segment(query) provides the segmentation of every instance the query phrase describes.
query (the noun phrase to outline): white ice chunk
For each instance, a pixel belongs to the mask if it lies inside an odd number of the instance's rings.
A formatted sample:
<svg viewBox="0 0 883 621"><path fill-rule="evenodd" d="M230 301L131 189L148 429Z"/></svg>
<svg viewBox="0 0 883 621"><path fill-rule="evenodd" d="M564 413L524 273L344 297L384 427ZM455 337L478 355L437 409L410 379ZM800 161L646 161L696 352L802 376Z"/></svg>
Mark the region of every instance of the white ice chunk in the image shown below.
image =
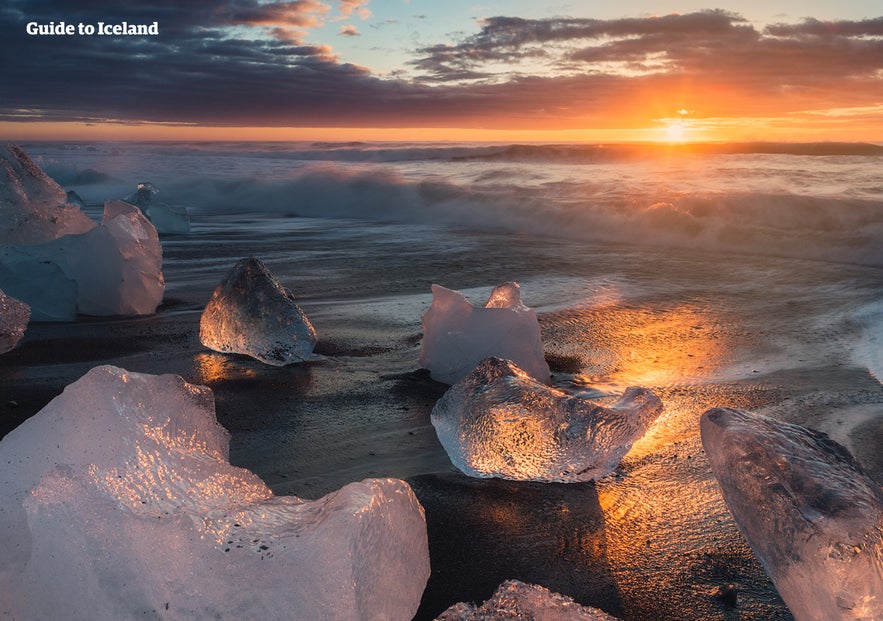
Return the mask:
<svg viewBox="0 0 883 621"><path fill-rule="evenodd" d="M597 608L582 606L569 597L551 591L541 586L523 583L517 580L508 580L499 586L490 599L480 606L467 603L458 603L445 611L434 621L513 621L520 620L543 621L618 621L618 619Z"/></svg>
<svg viewBox="0 0 883 621"><path fill-rule="evenodd" d="M0 289L0 354L7 352L14 348L24 335L30 316L30 306L6 294Z"/></svg>
<svg viewBox="0 0 883 621"><path fill-rule="evenodd" d="M252 256L238 262L217 287L202 314L200 322L200 340L203 345L218 352L246 354L268 364L280 366L307 360L317 342L316 332L307 317L294 301L294 295L274 277L262 262Z"/></svg>
<svg viewBox="0 0 883 621"><path fill-rule="evenodd" d="M797 621L870 621L883 619L883 495L879 486L868 477L846 449L819 432L740 410L712 409L703 414L700 423L702 442L726 502L736 522Z"/></svg>
<svg viewBox="0 0 883 621"><path fill-rule="evenodd" d="M420 365L428 370L434 380L452 385L465 377L484 359L492 356L511 360L532 377L546 384L550 383L550 370L545 360L540 329L535 312L522 303L519 285L513 281L497 286L492 292L484 308L474 307L461 293L432 284L433 301L428 311L422 316L423 342L420 354Z"/></svg>
<svg viewBox="0 0 883 621"><path fill-rule="evenodd" d="M440 441L455 466L469 476L568 483L598 479L612 472L635 440L641 437L662 411L662 404L654 393L644 388L630 387L616 403L606 408L564 393L536 381L510 361L490 358L481 362L469 376L452 386L436 404L430 417Z"/></svg>
<svg viewBox="0 0 883 621"><path fill-rule="evenodd" d="M92 370L0 442L0 559L0 617L28 621L71 618L104 621L141 618L183 620L385 619L407 621L415 614L430 571L424 510L405 481L373 479L351 484L315 501L275 496L255 474L228 464L228 433L216 421L211 391L172 375L152 376L103 365Z"/></svg>
<svg viewBox="0 0 883 621"><path fill-rule="evenodd" d="M101 226L79 235L68 235L46 243L26 246L0 248L0 285L11 294L31 305L35 312L33 320L73 320L71 310L88 315L141 315L153 313L162 300L164 285L162 273L162 249L155 229L137 208L122 201L107 201Z"/></svg>
<svg viewBox="0 0 883 621"><path fill-rule="evenodd" d="M144 213L153 224L159 233L188 233L190 229L190 220L186 208L182 206L172 206L158 199L159 189L153 184L149 182L143 182L138 184L136 192L126 198L125 201L135 205Z"/></svg>
<svg viewBox="0 0 883 621"><path fill-rule="evenodd" d="M35 244L45 242L65 235L83 233L95 227L95 223L76 206L68 205L66 192L36 165L19 146L11 145L0 146L0 244Z"/></svg>

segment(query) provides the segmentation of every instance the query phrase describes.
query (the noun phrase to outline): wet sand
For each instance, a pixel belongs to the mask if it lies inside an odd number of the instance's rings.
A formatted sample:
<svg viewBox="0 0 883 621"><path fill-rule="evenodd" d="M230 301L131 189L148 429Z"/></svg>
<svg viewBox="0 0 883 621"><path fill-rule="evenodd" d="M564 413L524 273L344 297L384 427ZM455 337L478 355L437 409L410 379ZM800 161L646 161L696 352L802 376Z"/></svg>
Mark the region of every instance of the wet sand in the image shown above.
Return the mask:
<svg viewBox="0 0 883 621"><path fill-rule="evenodd" d="M710 406L745 407L825 430L847 443L871 475L883 480L879 443L883 408L883 388L865 369L830 353L845 334L812 334L807 325L837 310L829 297L811 294L820 272L833 283L853 278L852 289L871 299L874 276L861 268L765 263L768 283L787 273L792 290L772 296L750 289L754 278L728 267L732 259L696 260L688 254L645 252L467 234L439 236L444 258L415 241L354 227L348 249L328 245L327 233L314 224L294 224L289 232L244 241L231 232L206 233L199 244L173 238L166 246L168 288L164 304L156 316L130 319L83 319L73 324L32 324L18 349L0 357L0 433L6 434L93 366L110 363L136 372L173 373L214 390L218 420L231 431L231 462L258 473L276 493L316 498L356 479L391 476L409 480L426 511L432 572L417 619L431 619L456 601L484 601L503 580L514 578L542 585L630 621L738 619L742 621L792 619L724 506L699 441L698 418ZM616 473L594 484L563 485L469 479L454 469L437 440L428 415L445 388L419 369L420 312L428 306L430 281L460 288L487 286L513 278L521 279L527 303L538 308L556 386L607 401L631 383L649 386L662 397L666 410L644 439L637 442ZM304 364L275 369L245 357L208 352L198 341L199 313L226 265L247 254L270 255L270 266L294 291L321 336L315 358ZM640 296L611 293L611 281L645 286ZM572 282L588 284L584 302L562 294ZM739 594L735 608L718 595L730 583ZM299 253L300 261L272 261L287 251ZM352 256L373 257L370 267L353 260ZM204 268L199 260L208 254L214 262ZM747 259L739 270L757 271Z"/></svg>

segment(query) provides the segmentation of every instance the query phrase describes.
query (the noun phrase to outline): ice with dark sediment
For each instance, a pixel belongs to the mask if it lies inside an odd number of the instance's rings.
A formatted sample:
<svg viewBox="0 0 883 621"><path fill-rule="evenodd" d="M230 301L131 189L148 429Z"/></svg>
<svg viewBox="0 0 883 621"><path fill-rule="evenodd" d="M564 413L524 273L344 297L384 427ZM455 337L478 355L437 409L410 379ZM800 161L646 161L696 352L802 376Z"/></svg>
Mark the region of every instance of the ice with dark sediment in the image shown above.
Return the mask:
<svg viewBox="0 0 883 621"><path fill-rule="evenodd" d="M485 358L496 357L512 360L530 376L547 385L550 381L550 370L545 360L539 324L534 310L524 305L520 296L520 286L515 282L507 282L494 288L484 308L474 307L463 294L436 284L432 285L433 301L427 312L422 316L423 340L420 356L420 363L436 381L453 384L465 377Z"/></svg>
<svg viewBox="0 0 883 621"><path fill-rule="evenodd" d="M0 354L8 352L15 347L24 335L30 316L30 308L27 304L7 295L0 289Z"/></svg>
<svg viewBox="0 0 883 621"><path fill-rule="evenodd" d="M229 434L216 420L211 389L187 383L178 376L134 373L106 365L94 368L0 442L0 559L0 617L28 621L52 619L85 619L104 621L141 618L191 620L385 619L407 621L416 613L430 571L424 512L408 484L396 479L370 479L348 485L315 501L275 496L257 476L228 462Z"/></svg>
<svg viewBox="0 0 883 621"><path fill-rule="evenodd" d="M452 386L434 406L431 419L439 439L455 466L469 476L566 483L595 480L611 473L634 442L644 434L663 409L661 401L651 390L638 387L629 387L620 399L609 407L603 407L540 383L510 361L489 357L480 363L470 375Z"/></svg>
<svg viewBox="0 0 883 621"><path fill-rule="evenodd" d="M437 617L435 621L508 621L521 620L544 621L618 621L618 619L597 608L580 605L571 598L551 591L542 586L529 584L516 580L508 580L499 586L491 598L479 606L474 604L462 602L452 606Z"/></svg>
<svg viewBox="0 0 883 621"><path fill-rule="evenodd" d="M172 206L158 199L159 189L153 184L149 182L142 182L137 185L136 192L124 199L126 201L137 206L154 225L159 233L188 233L190 229L190 220L186 208L181 206Z"/></svg>
<svg viewBox="0 0 883 621"><path fill-rule="evenodd" d="M200 340L203 345L218 352L245 354L271 365L281 366L304 361L310 356L318 340L315 330L301 308L295 303L293 294L275 278L261 261L253 256L239 261L218 285L202 314L200 322Z"/></svg>
<svg viewBox="0 0 883 621"><path fill-rule="evenodd" d="M85 233L97 225L76 206L68 204L66 192L41 170L20 147L11 144L0 147L0 245L40 244L66 235Z"/></svg>
<svg viewBox="0 0 883 621"><path fill-rule="evenodd" d="M712 409L703 414L700 423L702 442L725 501L739 527L797 621L870 621L883 619L883 493L845 448L828 438L825 434L742 410Z"/></svg>
<svg viewBox="0 0 883 621"><path fill-rule="evenodd" d="M87 204L85 202L75 191L71 190L66 192L66 200L68 204L76 207L82 209L87 207Z"/></svg>
<svg viewBox="0 0 883 621"><path fill-rule="evenodd" d="M136 207L122 201L107 201L102 224L82 234L65 236L41 244L0 247L0 286L11 295L29 304L32 309L32 321L72 321L79 314L104 316L111 315L144 315L154 313L163 298L162 249L155 228Z"/></svg>

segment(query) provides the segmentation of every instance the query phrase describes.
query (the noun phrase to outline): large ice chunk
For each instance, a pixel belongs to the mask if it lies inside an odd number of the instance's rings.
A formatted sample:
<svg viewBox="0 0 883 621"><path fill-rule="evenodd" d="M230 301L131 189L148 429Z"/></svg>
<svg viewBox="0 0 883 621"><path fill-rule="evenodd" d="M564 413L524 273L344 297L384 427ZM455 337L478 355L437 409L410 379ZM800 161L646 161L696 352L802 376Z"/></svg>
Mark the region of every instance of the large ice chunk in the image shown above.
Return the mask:
<svg viewBox="0 0 883 621"><path fill-rule="evenodd" d="M529 584L516 580L508 580L499 586L491 598L480 606L461 602L444 611L435 621L508 621L521 620L544 621L618 621L618 619L597 608L582 606L569 597L550 591L542 586Z"/></svg>
<svg viewBox="0 0 883 621"><path fill-rule="evenodd" d="M32 244L45 242L65 235L83 233L95 227L95 223L77 207L67 204L67 196L64 190L35 164L19 146L11 145L0 146L0 244Z"/></svg>
<svg viewBox="0 0 883 621"><path fill-rule="evenodd" d="M215 289L211 299L203 311L200 322L200 340L203 345L218 352L246 354L268 364L280 366L307 360L317 342L316 332L307 317L294 301L294 295L274 277L262 262L253 256L239 261Z"/></svg>
<svg viewBox="0 0 883 621"><path fill-rule="evenodd" d="M188 233L190 229L190 220L186 208L181 206L172 206L158 199L159 189L153 184L149 182L138 183L136 192L124 199L139 208L153 224L159 233Z"/></svg>
<svg viewBox="0 0 883 621"><path fill-rule="evenodd" d="M574 482L598 479L612 472L636 439L640 438L662 411L662 404L655 394L645 388L629 387L617 402L608 408L574 397L536 381L510 361L489 357L480 363L473 373L450 388L436 404L431 413L431 419L440 441L455 466L469 476L553 482Z"/></svg>
<svg viewBox="0 0 883 621"><path fill-rule="evenodd" d="M12 297L8 296L0 289L0 353L8 352L16 346L23 336L30 317L30 306Z"/></svg>
<svg viewBox="0 0 883 621"><path fill-rule="evenodd" d="M451 385L467 376L481 360L492 356L511 360L532 377L546 384L550 383L550 370L545 360L540 329L535 312L521 302L519 283L508 282L494 288L484 308L473 307L464 295L436 284L432 285L433 301L428 311L422 316L423 342L420 354L420 366L429 370L432 378Z"/></svg>
<svg viewBox="0 0 883 621"><path fill-rule="evenodd" d="M703 413L700 423L702 442L726 502L736 522L797 621L869 621L883 619L883 492L863 471L846 449L821 433L741 410L713 409Z"/></svg>
<svg viewBox="0 0 883 621"><path fill-rule="evenodd" d="M162 249L155 229L137 208L122 201L107 201L102 224L81 235L68 235L43 244L0 248L0 286L10 294L28 303L33 309L32 320L65 321L74 320L76 313L90 315L140 315L153 313L162 300L164 285L162 270Z"/></svg>
<svg viewBox="0 0 883 621"><path fill-rule="evenodd" d="M429 574L428 544L423 510L407 483L392 479L371 479L351 484L315 501L275 496L255 474L228 464L228 434L216 421L211 391L172 375L152 376L103 365L92 370L0 442L0 559L0 617L20 620L82 619L114 621L139 618L186 620L386 619L408 621L416 611Z"/></svg>

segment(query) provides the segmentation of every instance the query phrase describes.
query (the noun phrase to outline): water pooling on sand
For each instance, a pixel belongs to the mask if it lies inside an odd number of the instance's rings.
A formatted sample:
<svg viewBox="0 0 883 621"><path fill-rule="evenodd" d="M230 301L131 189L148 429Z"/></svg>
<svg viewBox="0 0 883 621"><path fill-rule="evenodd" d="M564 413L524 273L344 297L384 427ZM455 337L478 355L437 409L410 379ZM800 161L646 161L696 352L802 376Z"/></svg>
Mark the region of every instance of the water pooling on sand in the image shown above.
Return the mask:
<svg viewBox="0 0 883 621"><path fill-rule="evenodd" d="M168 203L183 202L193 214L193 234L164 238L165 304L154 317L31 327L20 349L0 359L3 386L59 389L102 361L145 372L172 372L214 389L219 419L232 431L231 460L261 476L275 492L313 498L367 476L405 477L427 509L433 572L418 618L429 619L456 601L483 601L507 578L537 583L627 619L724 619L736 614L714 595L723 584L737 585L739 619L790 619L722 502L699 441L698 416L709 407L742 407L823 430L849 447L877 481L883 480L883 463L876 448L883 433L879 346L883 292L883 192L878 179L880 155L656 154L586 150L516 150L499 147L377 146L96 144L92 145L24 145L51 174L92 203L129 194L140 180L154 182ZM431 302L430 283L438 283L482 300L496 283L520 281L524 302L537 311L556 387L610 403L630 385L645 385L661 396L666 409L613 475L593 484L544 484L470 480L453 470L429 423L429 411L444 389L417 373L421 315ZM239 258L257 255L293 293L319 332L318 361L279 369L205 350L197 342L199 315L218 281ZM73 353L98 338L108 347Z"/></svg>

